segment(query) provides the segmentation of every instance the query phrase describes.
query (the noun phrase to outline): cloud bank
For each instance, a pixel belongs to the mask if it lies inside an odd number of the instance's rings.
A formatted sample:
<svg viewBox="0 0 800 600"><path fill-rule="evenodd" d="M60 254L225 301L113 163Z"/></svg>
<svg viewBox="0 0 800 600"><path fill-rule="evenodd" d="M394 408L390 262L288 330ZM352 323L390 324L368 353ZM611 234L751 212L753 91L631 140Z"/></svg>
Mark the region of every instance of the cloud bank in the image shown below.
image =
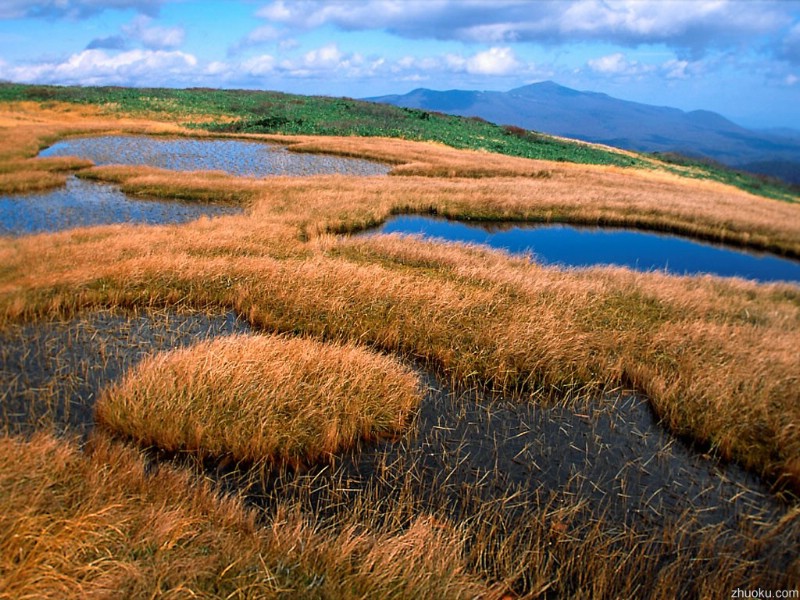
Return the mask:
<svg viewBox="0 0 800 600"><path fill-rule="evenodd" d="M481 0L370 0L363 2L336 0L323 3L313 0L277 0L262 8L257 14L264 19L300 30L332 25L343 30L383 29L395 35L412 39L426 38L492 44L511 42L530 42L544 44L574 43L580 41L613 43L631 47L643 44L662 44L698 56L711 47L731 47L779 28L786 23L788 17L781 2L744 3L727 0L662 0L655 2L643 2L638 0Z"/></svg>
<svg viewBox="0 0 800 600"><path fill-rule="evenodd" d="M225 3L202 0L0 0L0 79L30 83L239 87L357 96L400 92L411 82L433 88L507 89L550 78L568 86L626 96L630 90L639 90L638 101L661 102L664 92L698 98L694 106L739 107L745 97L760 95L760 101L751 100L752 112L774 111L780 93L784 114L795 116L800 78L800 0L238 0ZM737 98L724 102L721 89Z"/></svg>

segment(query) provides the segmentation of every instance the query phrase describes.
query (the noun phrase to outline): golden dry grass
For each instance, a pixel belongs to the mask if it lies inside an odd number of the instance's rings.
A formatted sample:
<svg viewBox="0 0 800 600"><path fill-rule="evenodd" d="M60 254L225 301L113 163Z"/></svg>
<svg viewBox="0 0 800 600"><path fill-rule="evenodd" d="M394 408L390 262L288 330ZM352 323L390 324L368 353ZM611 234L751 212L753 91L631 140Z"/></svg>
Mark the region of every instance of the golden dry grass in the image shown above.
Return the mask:
<svg viewBox="0 0 800 600"><path fill-rule="evenodd" d="M497 597L489 588L463 566L463 538L456 530L439 521L421 516L406 528L384 533L365 531L354 523L335 529L317 524L290 507L278 506L259 524L255 510L245 508L237 499L220 497L208 484L195 481L189 474L164 465L148 475L144 460L135 451L97 436L85 454L71 443L40 434L29 441L0 436L0 598L190 598L361 597L409 598L414 597L460 598Z"/></svg>
<svg viewBox="0 0 800 600"><path fill-rule="evenodd" d="M102 427L145 445L153 445L169 452L187 451L200 456L229 457L238 462L274 465L284 463L295 465L311 462L351 447L361 440L371 440L400 432L421 399L420 383L412 373L394 360L350 345L326 344L306 339L240 335L219 339L148 358L97 401L96 419Z"/></svg>
<svg viewBox="0 0 800 600"><path fill-rule="evenodd" d="M479 179L419 177L415 176L355 178L321 175L310 180L288 177L264 180L242 179L214 173L171 173L151 168L129 167L95 167L80 175L119 184L130 194L241 202L259 196L261 210L274 214L276 206L291 208L286 218L297 223L306 238L330 232L343 233L378 224L394 213L429 213L452 218L468 218L472 220L552 222L630 227L683 234L697 238L775 252L789 256L800 257L800 205L757 197L714 182L695 182L670 175L626 171L602 167L575 169L574 165L544 177L495 177Z"/></svg>
<svg viewBox="0 0 800 600"><path fill-rule="evenodd" d="M795 287L634 273L614 268L572 273L534 265L496 253L387 237L340 241L332 238L305 244L292 240L293 228L287 225L247 229L247 217L201 221L187 228L126 228L118 226L17 240L3 247L7 268L1 304L3 319L33 319L100 307L129 306L178 306L231 308L264 330L292 332L324 338L355 340L424 359L458 383L475 382L508 391L541 393L544 399L626 385L647 393L671 429L717 449L721 454L769 476L798 482L797 459L800 453L795 427L800 418L798 392L800 317L798 291Z"/></svg>
<svg viewBox="0 0 800 600"><path fill-rule="evenodd" d="M456 150L441 144L392 139L262 135L229 136L288 144L295 151L320 152L378 160L395 164L393 175L405 175L402 182L375 180L370 197L372 221L385 218L387 208L394 212L430 210L446 216L501 220L506 219L616 225L663 230L800 257L800 229L797 206L754 196L716 182L687 179L661 169L655 161L653 170L570 164L509 157L484 152ZM47 159L32 159L40 149L63 137L87 134L165 134L207 137L207 133L184 129L174 124L138 118L113 118L100 113L97 108L54 104L39 108L32 103L12 103L0 107L0 141L0 173L5 160L16 172L53 170ZM187 185L203 192L202 199L235 199L222 188L245 187L241 181L216 174L202 174L176 183L172 175L148 169L95 168L94 177L125 183L125 191L172 197ZM491 181L458 181L466 177L486 177ZM12 163L25 158L26 168L21 171ZM363 183L357 178L349 184L356 188ZM388 207L385 202L387 193L393 196ZM384 201L374 206L375 195ZM288 180L287 185L298 185L296 180Z"/></svg>
<svg viewBox="0 0 800 600"><path fill-rule="evenodd" d="M736 510L692 497L706 486L713 488L726 476L690 482L684 512L663 506L628 525L586 500L591 475L578 468L564 488L532 479L533 491L507 486L503 468L463 479L464 439L451 425L462 420L502 446L518 431L489 426L498 407L493 403L458 414L469 403L467 394L459 398L441 398L426 407L432 428L418 432L422 439L407 438L299 472L280 469L266 478L273 490L262 489L263 480L254 472L256 489L245 488L260 507L255 528L270 543L260 552L271 574L289 597L392 597L497 597L507 588L533 598L545 591L557 597L628 598L718 597L735 587L794 588L800 563L791 553L799 534L798 510L777 510L769 498L737 485L719 497L736 503ZM38 520L33 524L54 535L27 564L48 565L64 586L51 596L92 595L95 579L119 566L136 576L138 589L124 579L114 579L103 592L136 597L164 596L187 589L200 597L268 595L268 582L253 581L248 570L251 545L246 536L231 575L205 576L220 571L206 554L219 551L223 567L230 558L223 542L236 535L217 520L184 513L174 498L197 504L192 486L172 488L163 473L173 471L172 464L148 460L146 469L135 454L119 466L104 453L105 438L93 440L88 448L86 470L96 476L89 482L54 469L42 473L15 454L37 454L53 443L61 449L48 454L46 459L59 464L61 454L75 451L65 442L38 435L29 446L0 445L0 455L11 457L0 469L0 511L4 510L2 491L20 489L0 526L16 531L27 528L32 513ZM58 331L87 326L83 336L101 340L82 350L86 360L98 365L130 344L138 355L170 329L185 330L183 317L144 312L117 319L88 315L94 326L80 320L56 325ZM138 482L141 472L168 497L148 492L143 498L111 497L116 509L95 529L79 516L106 501L105 486L121 486L121 470L127 469L124 480ZM59 334L30 340L33 354L56 355L52 378L80 377L81 370L69 366L82 343ZM62 536L60 502L64 496L77 506L76 527L83 527L87 538ZM50 594L39 571L27 571L23 580L11 578L15 597L33 588L36 598ZM163 535L186 533L175 546L162 549L159 534L148 538L150 523L161 533L161 512L167 512L176 529ZM86 538L107 554L100 561L90 551L66 562L61 555ZM29 493L32 498L47 497L47 505L24 511L18 497L38 486L47 487L48 494ZM365 460L370 467L362 478L344 464ZM134 550L103 538L120 530ZM469 504L460 519L452 514L454 496ZM536 427L532 409L514 428ZM620 498L622 512L647 501ZM763 510L738 501L742 494L765 505ZM659 466L646 459L647 474L659 478ZM0 534L0 554L14 555L19 545L3 546ZM208 521L209 531L193 528L193 517ZM638 470L615 462L612 473L621 465L626 479ZM670 459L671 450L662 447L655 463ZM237 474L227 473L223 488L230 490ZM498 583L481 595L480 580ZM467 445L467 454L482 452L479 445ZM84 393L78 402L91 403L92 393ZM620 484L629 495L640 488ZM598 411L617 414L613 404ZM191 530L179 528L185 515ZM199 467L193 459L181 465ZM0 587L6 578L0 565ZM423 583L430 576L438 586ZM206 480L208 472L193 471ZM27 329L52 326L39 323Z"/></svg>
<svg viewBox="0 0 800 600"><path fill-rule="evenodd" d="M416 400L412 382L395 361L354 347L370 346L421 360L458 385L488 386L526 401L563 402L623 386L644 392L669 429L780 483L800 488L800 293L796 287L601 269L565 272L487 250L394 237L341 239L332 233L358 230L399 212L430 212L457 217L617 224L667 230L800 256L800 214L794 205L754 197L720 184L688 181L671 174L527 161L396 140L261 137L296 144L295 149L383 159L396 165L393 177L236 178L217 173L172 173L141 167L101 167L80 174L120 184L127 193L246 204L247 214L166 227L111 226L0 240L0 326L80 313L102 307L232 309L259 329L302 337L240 337L149 358L103 397L100 420L126 436L174 450L290 463L334 451L382 430L346 402L387 402L383 388L351 396L344 384L398 375L406 392L389 414L389 430L398 427ZM770 528L742 524L743 545L725 543L731 531L694 522L694 514L667 524L656 538L586 515L582 499L525 504L526 527L517 531L501 510L522 501L514 493L479 505L470 519L456 526L421 509L410 472L388 499L368 488L351 502L346 479L333 479L320 504L335 515L328 520L282 498L259 516L164 463L150 475L137 452L97 436L83 454L69 442L39 435L30 441L0 437L0 597L273 597L500 597L507 585L533 597L549 594L577 597L716 597L738 586L790 587L797 579L797 559L788 560L786 571L760 557L759 551L795 538L797 508ZM35 165L30 181L78 167L32 158L41 146L68 134L113 132L190 134L168 123L114 119L91 111L29 106L0 113L0 170L15 176L18 164ZM305 405L286 414L261 412L260 399L278 390ZM338 400L342 418L334 423L314 402ZM311 480L299 495L318 493L319 483ZM307 385L289 375L308 367ZM269 437L279 425L292 435ZM383 478L393 465L378 464Z"/></svg>
<svg viewBox="0 0 800 600"><path fill-rule="evenodd" d="M796 486L800 481L800 445L798 441L800 314L797 288L701 278L680 278L607 269L571 272L543 268L497 253L397 239L341 240L329 234L376 224L394 212L423 212L483 219L521 219L616 224L670 230L800 256L800 206L756 197L716 183L685 180L670 174L511 159L398 140L300 139L306 150L327 150L409 164L418 159L434 164L476 165L501 173L530 171L527 176L476 179L403 176L364 178L329 176L302 178L239 179L215 173L171 173L145 168L94 167L86 175L119 182L128 193L232 201L250 205L246 215L201 221L181 227L105 227L0 241L0 320L28 320L105 306L178 306L231 308L265 330L357 341L422 358L454 380L550 398L626 385L646 393L669 427L758 472ZM41 145L43 137L65 135L81 127L37 124L17 137L3 137L5 155ZM157 131L162 124L89 121L80 126L132 131Z"/></svg>

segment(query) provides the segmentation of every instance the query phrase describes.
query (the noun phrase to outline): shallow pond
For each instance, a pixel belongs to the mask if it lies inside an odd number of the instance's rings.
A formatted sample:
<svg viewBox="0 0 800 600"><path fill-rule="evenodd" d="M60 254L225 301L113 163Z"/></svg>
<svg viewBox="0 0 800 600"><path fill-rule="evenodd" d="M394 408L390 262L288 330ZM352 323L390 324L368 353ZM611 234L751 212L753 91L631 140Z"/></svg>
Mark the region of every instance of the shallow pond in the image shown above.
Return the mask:
<svg viewBox="0 0 800 600"><path fill-rule="evenodd" d="M763 254L758 254L690 240L676 236L617 229L583 228L562 225L530 226L515 224L484 226L429 217L412 215L392 218L379 228L367 233L393 233L414 234L451 241L481 244L515 253L531 253L540 263L579 267L614 264L642 271L658 270L680 275L706 273L726 277L740 277L764 282L777 281L800 282L800 262Z"/></svg>
<svg viewBox="0 0 800 600"><path fill-rule="evenodd" d="M117 223L131 223L154 224L183 223L194 220L204 215L215 216L241 213L242 209L238 207L203 203L192 203L172 200L138 199L126 195L113 185L95 183L69 177L65 187L45 192L20 195L0 196L0 235L20 235L58 231L79 227Z"/></svg>
<svg viewBox="0 0 800 600"><path fill-rule="evenodd" d="M314 510L334 510L372 492L389 499L400 490L411 493L434 514L451 514L455 519L470 515L475 508L516 496L504 513L510 524L523 528L541 499L568 498L587 504L586 519L602 516L611 523L633 525L658 532L673 520L689 515L694 526L714 524L725 527L734 536L738 519L745 518L772 525L786 512L764 484L735 465L721 465L679 443L657 423L646 402L634 396L611 396L582 400L568 406L542 406L533 402L483 394L474 390L455 390L418 365L411 365L422 379L425 396L405 435L397 439L365 444L300 472L288 472L265 483L283 502L297 494L321 503ZM101 311L70 320L9 325L0 334L0 429L16 433L30 433L39 425L86 435L92 430L95 401L105 387L119 380L145 356L187 346L215 337L253 332L250 326L232 313L175 313L167 311ZM329 494L338 494L339 502L331 502Z"/></svg>
<svg viewBox="0 0 800 600"><path fill-rule="evenodd" d="M302 176L324 174L341 174L367 176L387 174L391 167L380 163L357 159L337 157L316 154L294 153L279 145L250 141L223 139L158 138L142 136L102 136L66 139L40 152L41 157L62 156L75 156L91 160L98 165L120 164L127 165L144 165L173 170L221 170L235 175L260 177L274 175L287 175Z"/></svg>

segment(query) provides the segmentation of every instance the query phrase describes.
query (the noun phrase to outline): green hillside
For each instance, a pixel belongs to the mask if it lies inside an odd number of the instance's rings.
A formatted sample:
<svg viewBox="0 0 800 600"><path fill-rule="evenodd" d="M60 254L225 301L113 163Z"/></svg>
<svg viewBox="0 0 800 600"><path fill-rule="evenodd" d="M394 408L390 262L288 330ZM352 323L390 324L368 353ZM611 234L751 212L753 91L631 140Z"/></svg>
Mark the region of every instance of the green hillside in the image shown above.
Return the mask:
<svg viewBox="0 0 800 600"><path fill-rule="evenodd" d="M224 90L200 88L182 89L23 85L0 83L0 101L55 101L99 105L110 113L141 114L153 112L167 114L187 126L222 133L270 133L287 134L377 136L440 142L455 148L482 150L511 156L587 164L654 168L661 161L645 155L637 157L628 153L546 135L511 126L501 126L476 118L459 117L417 109L411 109L344 98L296 95L270 91ZM718 167L696 165L684 170L673 164L663 167L684 174L721 181L759 195L792 202L798 201L796 190L779 182Z"/></svg>

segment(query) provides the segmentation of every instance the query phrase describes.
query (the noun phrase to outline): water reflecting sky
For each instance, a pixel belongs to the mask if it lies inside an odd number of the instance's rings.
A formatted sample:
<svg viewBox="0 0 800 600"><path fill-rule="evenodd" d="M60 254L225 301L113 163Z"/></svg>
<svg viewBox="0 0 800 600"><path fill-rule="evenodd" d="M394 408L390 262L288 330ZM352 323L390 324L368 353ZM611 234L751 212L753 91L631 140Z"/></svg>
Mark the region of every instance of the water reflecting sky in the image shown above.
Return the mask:
<svg viewBox="0 0 800 600"><path fill-rule="evenodd" d="M119 164L130 165L144 165L173 170L221 170L235 175L261 177L275 175L288 175L301 176L322 174L375 175L385 175L390 170L389 166L375 162L357 159L305 153L292 153L282 146L260 142L228 139L160 138L141 136L100 136L74 138L61 141L42 151L39 156L75 156L91 160L97 165Z"/></svg>
<svg viewBox="0 0 800 600"><path fill-rule="evenodd" d="M486 227L430 217L409 215L396 217L369 233L393 233L416 234L453 241L481 244L515 253L531 253L538 262L573 267L583 267L604 264L613 264L643 271L660 270L675 274L690 274L707 273L728 277L740 277L765 282L782 280L800 282L800 262L765 254L758 254L690 240L676 236L618 229L582 228L562 225L526 226L522 224Z"/></svg>

